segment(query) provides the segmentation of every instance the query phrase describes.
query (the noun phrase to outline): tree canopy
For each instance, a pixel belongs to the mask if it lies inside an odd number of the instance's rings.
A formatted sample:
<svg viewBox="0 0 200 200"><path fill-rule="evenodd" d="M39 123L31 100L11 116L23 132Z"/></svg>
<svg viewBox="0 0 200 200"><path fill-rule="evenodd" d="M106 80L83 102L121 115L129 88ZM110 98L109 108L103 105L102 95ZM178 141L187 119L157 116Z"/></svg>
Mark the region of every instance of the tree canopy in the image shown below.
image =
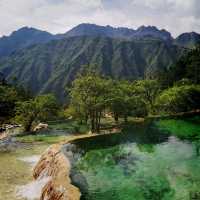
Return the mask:
<svg viewBox="0 0 200 200"><path fill-rule="evenodd" d="M30 131L34 122L41 121L45 121L58 113L58 107L55 96L50 94L46 94L48 95L41 95L27 101L22 101L17 103L15 121L21 123L26 131Z"/></svg>
<svg viewBox="0 0 200 200"><path fill-rule="evenodd" d="M123 117L125 122L127 122L128 116L143 117L153 110L154 101L159 91L159 89L157 81L151 80L142 80L133 82L120 80L113 80L102 77L98 74L94 72L89 71L81 75L73 82L70 94L71 98L71 102L68 110L68 114L70 113L74 116L79 118L81 121L90 122L92 132L99 132L100 129L101 119L104 114L110 112L114 118L117 123L119 117Z"/></svg>
<svg viewBox="0 0 200 200"><path fill-rule="evenodd" d="M163 112L166 113L174 113L190 111L195 110L200 108L200 85L183 85L181 86L175 86L166 90L165 90L157 97L156 101L156 105L159 113Z"/></svg>

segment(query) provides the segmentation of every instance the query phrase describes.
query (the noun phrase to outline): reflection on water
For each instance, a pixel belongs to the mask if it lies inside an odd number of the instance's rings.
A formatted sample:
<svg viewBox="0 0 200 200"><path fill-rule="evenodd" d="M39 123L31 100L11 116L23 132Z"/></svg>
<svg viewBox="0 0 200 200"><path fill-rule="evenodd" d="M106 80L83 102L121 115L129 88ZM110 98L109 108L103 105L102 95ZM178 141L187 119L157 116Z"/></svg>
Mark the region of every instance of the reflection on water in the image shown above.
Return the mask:
<svg viewBox="0 0 200 200"><path fill-rule="evenodd" d="M75 142L76 147L84 151L83 156L76 161L76 170L85 178L85 189L83 183L75 183L78 185L82 185L82 190L84 193L82 199L91 200L176 200L181 200L200 199L200 157L197 156L194 144L188 141L183 141L174 136L168 136L152 125L148 125L143 127L136 127L131 130L121 134L112 136L100 136L95 139L89 139L85 141L81 139Z"/></svg>

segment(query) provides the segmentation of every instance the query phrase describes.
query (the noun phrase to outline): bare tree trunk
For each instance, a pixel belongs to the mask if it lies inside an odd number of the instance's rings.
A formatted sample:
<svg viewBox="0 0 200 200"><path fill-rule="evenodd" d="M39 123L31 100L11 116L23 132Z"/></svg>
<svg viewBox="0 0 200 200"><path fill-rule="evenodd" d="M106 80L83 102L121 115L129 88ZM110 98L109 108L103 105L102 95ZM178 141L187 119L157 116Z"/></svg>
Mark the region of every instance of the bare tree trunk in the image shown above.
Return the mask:
<svg viewBox="0 0 200 200"><path fill-rule="evenodd" d="M127 123L128 121L128 117L125 113L124 118L124 122Z"/></svg>
<svg viewBox="0 0 200 200"><path fill-rule="evenodd" d="M101 118L102 113L100 111L98 114L98 119L97 117L98 122L97 127L97 132L100 132L100 128Z"/></svg>
<svg viewBox="0 0 200 200"><path fill-rule="evenodd" d="M95 112L91 111L90 116L91 126L91 130L93 134L95 131L95 118L94 113Z"/></svg>
<svg viewBox="0 0 200 200"><path fill-rule="evenodd" d="M118 113L114 113L114 116L115 122L118 122L119 118Z"/></svg>
<svg viewBox="0 0 200 200"><path fill-rule="evenodd" d="M24 126L26 132L30 132L31 130L32 124L34 120L33 118L30 118Z"/></svg>
<svg viewBox="0 0 200 200"><path fill-rule="evenodd" d="M85 117L85 122L87 125L88 119L88 114L86 114Z"/></svg>

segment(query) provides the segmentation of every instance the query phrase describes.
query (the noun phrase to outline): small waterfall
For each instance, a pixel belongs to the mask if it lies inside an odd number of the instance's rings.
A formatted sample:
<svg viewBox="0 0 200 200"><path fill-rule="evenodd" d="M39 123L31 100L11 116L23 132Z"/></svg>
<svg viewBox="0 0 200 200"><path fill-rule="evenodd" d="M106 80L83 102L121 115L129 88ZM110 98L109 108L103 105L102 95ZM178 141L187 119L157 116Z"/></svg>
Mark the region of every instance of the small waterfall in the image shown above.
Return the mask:
<svg viewBox="0 0 200 200"><path fill-rule="evenodd" d="M39 161L40 157L39 155L32 155L34 156L22 157L18 158L18 160L22 161L27 163L33 168L38 161Z"/></svg>
<svg viewBox="0 0 200 200"><path fill-rule="evenodd" d="M25 185L17 186L16 189L16 197L19 199L23 199L21 198L28 200L39 200L42 190L42 189L51 178L50 176L49 178L45 172L43 173L38 178L38 179L31 182ZM20 160L29 164L31 168L32 169L39 160L41 156L35 155L27 157L23 157L17 158Z"/></svg>
<svg viewBox="0 0 200 200"><path fill-rule="evenodd" d="M38 200L40 197L42 190L42 189L45 185L51 178L46 176L47 177L43 176L45 177L42 177L26 185L20 186L19 185L16 189L16 194L17 198L21 199L22 198L29 200Z"/></svg>

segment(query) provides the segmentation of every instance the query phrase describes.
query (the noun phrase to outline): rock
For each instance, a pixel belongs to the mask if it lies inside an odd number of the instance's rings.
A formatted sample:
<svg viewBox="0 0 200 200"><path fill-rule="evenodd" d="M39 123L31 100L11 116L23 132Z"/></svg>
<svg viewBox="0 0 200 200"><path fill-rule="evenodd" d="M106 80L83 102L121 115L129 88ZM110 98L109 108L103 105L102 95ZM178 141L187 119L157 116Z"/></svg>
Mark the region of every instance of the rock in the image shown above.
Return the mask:
<svg viewBox="0 0 200 200"><path fill-rule="evenodd" d="M46 129L48 128L48 124L43 123L39 123L33 130L35 132Z"/></svg>
<svg viewBox="0 0 200 200"><path fill-rule="evenodd" d="M17 128L22 126L21 125L15 124L5 124L5 126L6 130L11 129Z"/></svg>
<svg viewBox="0 0 200 200"><path fill-rule="evenodd" d="M5 140L8 136L9 135L5 132L1 132L3 133L0 133L0 140Z"/></svg>
<svg viewBox="0 0 200 200"><path fill-rule="evenodd" d="M42 155L40 161L39 161L34 169L34 171L33 175L35 179L42 177L40 176L45 174L45 175L51 178L43 188L40 200L80 200L80 198L81 194L79 189L73 185L72 185L70 177L70 167L71 169L70 163L66 156L62 153L61 149L62 145L53 145Z"/></svg>
<svg viewBox="0 0 200 200"><path fill-rule="evenodd" d="M81 191L82 193L87 194L88 192L88 184L86 179L82 173L77 171L78 170L72 170L71 172L71 176L70 176L74 185L78 187Z"/></svg>

